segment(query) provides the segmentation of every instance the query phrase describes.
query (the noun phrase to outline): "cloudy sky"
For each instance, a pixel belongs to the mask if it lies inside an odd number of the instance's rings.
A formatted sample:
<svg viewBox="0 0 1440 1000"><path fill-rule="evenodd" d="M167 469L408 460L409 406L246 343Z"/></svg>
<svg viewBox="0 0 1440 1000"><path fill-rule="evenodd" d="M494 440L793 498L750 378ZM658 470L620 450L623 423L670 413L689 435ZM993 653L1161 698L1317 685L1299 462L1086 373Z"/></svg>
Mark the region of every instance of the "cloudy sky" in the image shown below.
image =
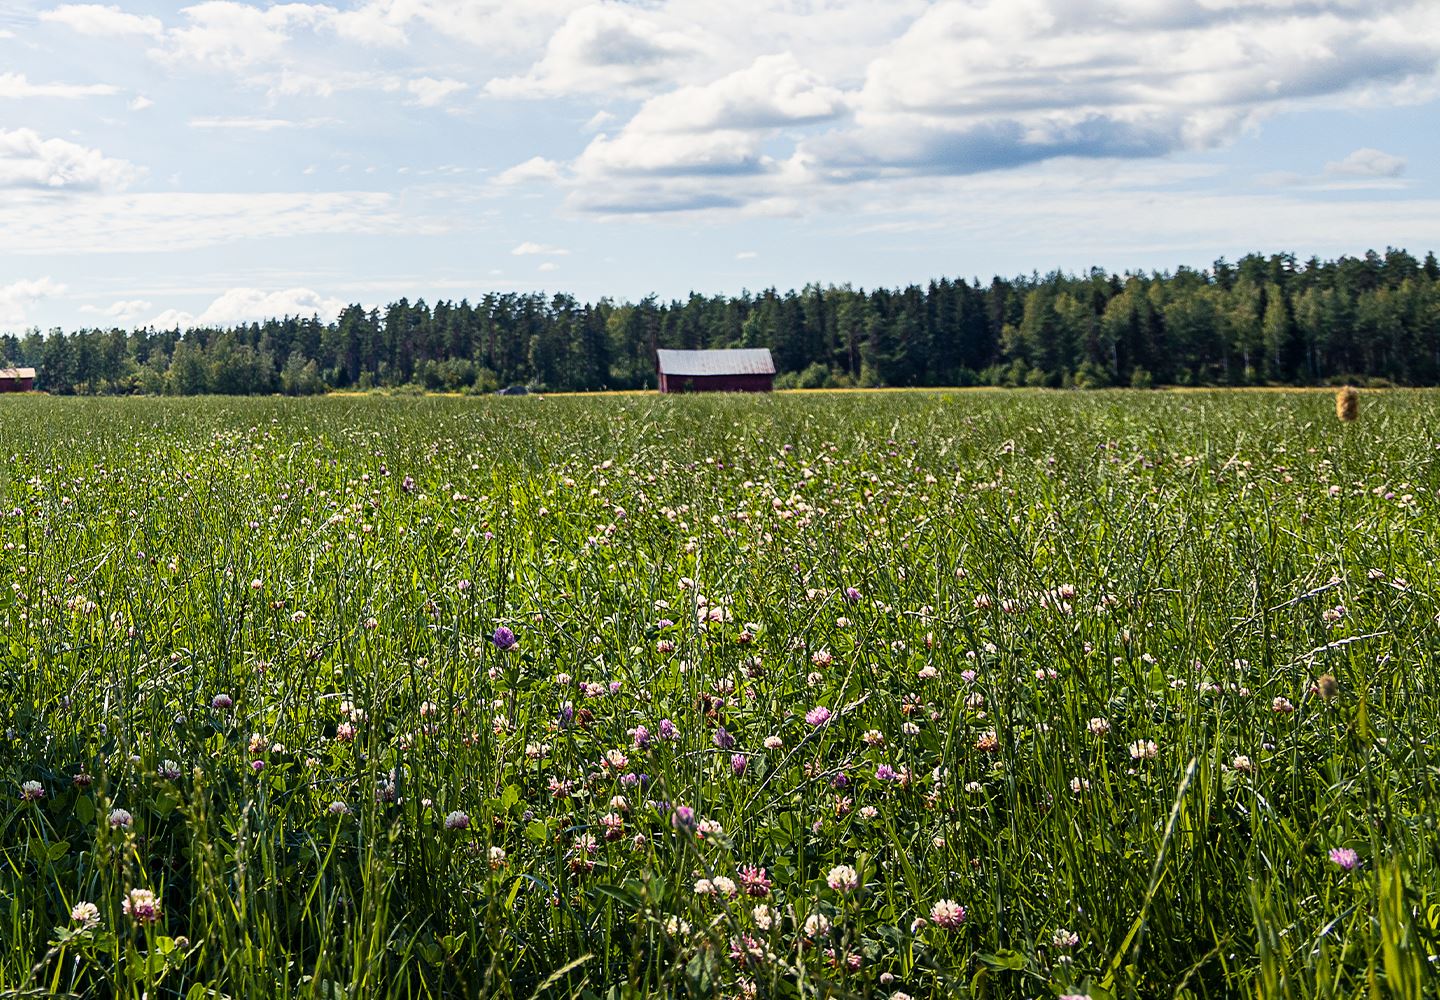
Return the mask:
<svg viewBox="0 0 1440 1000"><path fill-rule="evenodd" d="M1440 1L1424 0L337 0L324 3L0 0L0 329L236 321L274 314L333 314L343 302L476 297L490 290L567 290L584 299L797 287L809 281L876 285L1030 270L1194 266L1253 250L1333 256L1392 245L1440 251Z"/></svg>

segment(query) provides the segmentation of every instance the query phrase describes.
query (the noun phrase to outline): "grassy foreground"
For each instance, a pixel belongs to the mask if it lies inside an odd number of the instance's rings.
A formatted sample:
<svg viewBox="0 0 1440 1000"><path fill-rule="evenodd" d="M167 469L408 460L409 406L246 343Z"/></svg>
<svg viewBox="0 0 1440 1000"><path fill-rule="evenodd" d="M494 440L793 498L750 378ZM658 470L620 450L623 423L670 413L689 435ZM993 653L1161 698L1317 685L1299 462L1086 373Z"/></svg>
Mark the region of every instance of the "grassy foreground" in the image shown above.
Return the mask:
<svg viewBox="0 0 1440 1000"><path fill-rule="evenodd" d="M1440 919L1439 393L1395 392L1366 397L1358 424L1339 425L1328 397L1311 394L870 394L757 398L130 400L0 399L0 997L54 992L93 997L800 997L1434 996Z"/></svg>

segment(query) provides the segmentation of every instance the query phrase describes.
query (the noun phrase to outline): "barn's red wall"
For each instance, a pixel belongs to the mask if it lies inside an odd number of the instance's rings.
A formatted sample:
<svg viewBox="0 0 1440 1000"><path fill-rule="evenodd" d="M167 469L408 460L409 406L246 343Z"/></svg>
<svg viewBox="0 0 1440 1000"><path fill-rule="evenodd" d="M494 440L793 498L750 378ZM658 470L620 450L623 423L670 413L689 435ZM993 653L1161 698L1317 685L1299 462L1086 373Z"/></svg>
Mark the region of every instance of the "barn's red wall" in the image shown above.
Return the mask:
<svg viewBox="0 0 1440 1000"><path fill-rule="evenodd" d="M661 393L700 392L768 392L773 390L773 375L728 375L694 376L667 375L663 373L660 376L660 389Z"/></svg>

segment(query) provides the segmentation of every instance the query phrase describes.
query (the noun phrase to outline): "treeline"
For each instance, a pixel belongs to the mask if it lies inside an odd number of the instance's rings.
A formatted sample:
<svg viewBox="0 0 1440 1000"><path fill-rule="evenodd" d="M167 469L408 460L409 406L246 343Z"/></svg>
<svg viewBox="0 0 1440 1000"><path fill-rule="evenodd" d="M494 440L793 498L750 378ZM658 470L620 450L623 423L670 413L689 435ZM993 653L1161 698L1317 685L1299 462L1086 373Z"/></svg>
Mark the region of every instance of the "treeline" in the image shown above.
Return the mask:
<svg viewBox="0 0 1440 1000"><path fill-rule="evenodd" d="M0 337L0 361L38 368L38 388L65 394L319 393L329 389L412 386L432 390L487 392L512 383L550 391L654 387L655 348L770 347L781 387L966 385L1045 386L1313 384L1340 381L1440 384L1440 265L1432 252L1421 261L1401 249L1325 262L1282 254L1152 274L1050 274L970 283L950 280L868 292L845 286L708 297L693 292L686 300L580 303L566 294L487 294L476 301L396 302L381 310L350 306L333 322L293 317L223 329L38 331Z"/></svg>

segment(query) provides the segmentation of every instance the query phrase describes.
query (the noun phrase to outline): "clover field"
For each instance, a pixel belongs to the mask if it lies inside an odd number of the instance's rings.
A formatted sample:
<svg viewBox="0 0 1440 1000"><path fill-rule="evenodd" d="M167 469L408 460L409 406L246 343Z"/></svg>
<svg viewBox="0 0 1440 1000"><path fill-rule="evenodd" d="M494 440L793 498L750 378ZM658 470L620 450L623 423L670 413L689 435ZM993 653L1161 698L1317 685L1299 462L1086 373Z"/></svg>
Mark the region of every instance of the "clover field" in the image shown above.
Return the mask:
<svg viewBox="0 0 1440 1000"><path fill-rule="evenodd" d="M1440 467L1440 392L1365 393L1357 423L1340 424L1326 393L979 392L660 397L0 400L0 997L715 997L1417 997L1436 994L1440 927Z"/></svg>

